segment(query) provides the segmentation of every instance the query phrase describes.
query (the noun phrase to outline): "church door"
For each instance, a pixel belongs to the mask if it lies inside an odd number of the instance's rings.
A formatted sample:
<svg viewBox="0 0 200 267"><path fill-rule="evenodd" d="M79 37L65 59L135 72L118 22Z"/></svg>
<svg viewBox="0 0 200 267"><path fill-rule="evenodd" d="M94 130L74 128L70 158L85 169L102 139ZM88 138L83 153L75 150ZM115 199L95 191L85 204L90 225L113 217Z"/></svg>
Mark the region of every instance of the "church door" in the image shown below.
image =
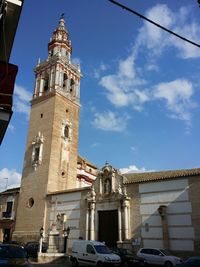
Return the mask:
<svg viewBox="0 0 200 267"><path fill-rule="evenodd" d="M98 211L99 224L98 235L98 240L103 242L104 241L107 246L111 247L115 247L116 245L116 241L118 241L118 211L116 210L109 210L107 211Z"/></svg>

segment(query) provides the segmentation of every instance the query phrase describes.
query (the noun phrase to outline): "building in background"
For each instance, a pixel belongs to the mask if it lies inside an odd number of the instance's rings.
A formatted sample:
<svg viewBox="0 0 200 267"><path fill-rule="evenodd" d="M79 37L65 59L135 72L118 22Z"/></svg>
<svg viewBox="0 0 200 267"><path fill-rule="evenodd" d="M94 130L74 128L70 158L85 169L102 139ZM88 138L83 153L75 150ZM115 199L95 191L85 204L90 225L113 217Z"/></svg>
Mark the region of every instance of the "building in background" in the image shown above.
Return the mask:
<svg viewBox="0 0 200 267"><path fill-rule="evenodd" d="M1 39L0 46L0 144L1 144L6 131L13 112L12 110L13 100L13 95L15 80L18 70L18 66L14 65L9 62L11 52L21 12L24 0L0 0L0 41Z"/></svg>
<svg viewBox="0 0 200 267"><path fill-rule="evenodd" d="M5 191L0 193L0 241L4 242L8 242L11 240L12 234L15 228L16 215L17 211L18 204L18 200L20 188L19 187L17 188L9 189Z"/></svg>

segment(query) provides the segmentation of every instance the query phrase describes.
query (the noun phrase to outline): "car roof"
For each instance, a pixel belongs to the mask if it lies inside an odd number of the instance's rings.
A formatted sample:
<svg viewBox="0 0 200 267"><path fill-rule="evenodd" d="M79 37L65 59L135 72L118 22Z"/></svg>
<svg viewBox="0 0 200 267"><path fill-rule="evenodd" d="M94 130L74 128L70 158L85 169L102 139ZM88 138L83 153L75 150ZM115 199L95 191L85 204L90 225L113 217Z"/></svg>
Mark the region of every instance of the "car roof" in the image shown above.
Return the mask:
<svg viewBox="0 0 200 267"><path fill-rule="evenodd" d="M21 245L15 244L1 243L0 242L0 247L18 247L23 249L25 248Z"/></svg>

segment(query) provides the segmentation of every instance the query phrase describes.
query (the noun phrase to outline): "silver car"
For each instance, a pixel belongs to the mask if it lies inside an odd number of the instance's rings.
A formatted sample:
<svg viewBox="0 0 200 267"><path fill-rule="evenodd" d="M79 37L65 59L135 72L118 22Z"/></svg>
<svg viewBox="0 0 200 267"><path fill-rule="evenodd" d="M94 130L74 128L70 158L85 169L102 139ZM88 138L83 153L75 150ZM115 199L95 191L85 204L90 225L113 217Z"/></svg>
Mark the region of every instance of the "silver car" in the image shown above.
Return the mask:
<svg viewBox="0 0 200 267"><path fill-rule="evenodd" d="M145 259L148 264L165 266L166 267L173 267L178 266L181 264L182 260L179 258L170 254L168 251L162 249L150 248L141 248L137 253L138 256L144 259Z"/></svg>

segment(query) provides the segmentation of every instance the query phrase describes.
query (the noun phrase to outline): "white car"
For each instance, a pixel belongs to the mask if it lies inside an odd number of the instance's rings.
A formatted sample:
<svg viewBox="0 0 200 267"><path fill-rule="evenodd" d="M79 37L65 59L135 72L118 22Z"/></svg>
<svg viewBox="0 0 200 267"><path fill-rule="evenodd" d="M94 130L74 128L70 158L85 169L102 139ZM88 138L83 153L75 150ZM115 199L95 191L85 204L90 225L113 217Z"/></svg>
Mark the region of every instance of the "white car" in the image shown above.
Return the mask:
<svg viewBox="0 0 200 267"><path fill-rule="evenodd" d="M179 258L170 254L168 251L162 249L146 248L141 248L137 253L138 256L144 259L145 259L148 264L165 266L166 267L173 267L178 266L181 264L182 260Z"/></svg>
<svg viewBox="0 0 200 267"><path fill-rule="evenodd" d="M105 244L97 241L89 240L75 240L73 243L72 249L72 253L71 258L72 266L76 267L80 265L91 266L100 267L109 265L110 266L120 267L121 263L121 259L118 255L114 254L109 250Z"/></svg>

